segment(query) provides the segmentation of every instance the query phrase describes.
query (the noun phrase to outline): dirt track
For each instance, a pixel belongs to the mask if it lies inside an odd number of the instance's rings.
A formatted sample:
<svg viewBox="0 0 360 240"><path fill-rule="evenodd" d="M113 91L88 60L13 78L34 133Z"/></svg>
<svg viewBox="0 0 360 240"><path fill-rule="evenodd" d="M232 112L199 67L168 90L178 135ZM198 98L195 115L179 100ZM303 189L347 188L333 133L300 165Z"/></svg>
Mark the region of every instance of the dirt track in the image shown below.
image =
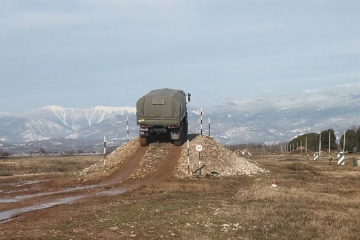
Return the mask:
<svg viewBox="0 0 360 240"><path fill-rule="evenodd" d="M172 164L172 146L167 144L156 144L150 146L139 163L127 180L122 182L112 182L108 185L101 185L113 175L109 174L107 178L86 178L80 174L67 180L66 175L56 176L35 175L24 177L0 177L0 200L7 198L19 201L0 204L2 214L8 209L17 209L31 205L34 211L22 213L18 211L8 222L4 221L0 224L0 239L358 239L360 232L358 227L360 218L359 203L359 167L351 166L349 160L346 166L339 166L335 163L329 164L327 160L309 161L300 156L284 155L272 156L263 156L250 160L268 170L265 174L251 175L236 175L210 179L191 176L180 178L173 174L165 181L161 181L163 176L156 177L163 164ZM111 166L108 170L113 173L121 169L126 169L126 161L119 161L116 168ZM231 161L230 152L228 158L219 158L218 154L211 157L212 162ZM63 199L65 204L51 205L57 198ZM211 153L219 152L221 157L225 155L221 148L215 148ZM49 194L27 198L15 198L42 193ZM208 144L205 149L209 151L206 160L211 158ZM133 190L125 188L130 186L141 186ZM99 164L99 169L104 174L104 166ZM271 187L275 178L278 187ZM180 164L188 162L179 157ZM153 176L156 180L154 185L150 180ZM131 153L139 147L133 146ZM74 192L63 192L69 188ZM128 159L135 155L128 153ZM48 206L39 204L51 202ZM220 169L214 165L210 169Z"/></svg>
<svg viewBox="0 0 360 240"><path fill-rule="evenodd" d="M33 210L43 209L64 203L73 203L80 200L84 201L96 195L111 195L115 193L121 193L139 186L165 180L173 171L179 158L181 151L181 147L171 146L170 150L157 165L155 171L151 172L141 179L136 178L131 181L126 181L139 167L141 162L151 146L146 147L139 147L132 156L125 160L123 164L116 167L111 174L111 175L102 179L98 179L98 183L93 183L89 180L87 184L67 180L46 178L37 181L25 180L23 186L19 180L13 177L1 180L0 184L3 190L0 193L1 200L0 211L0 222L6 222L18 217L32 219L32 215L36 214ZM160 150L169 145L162 144L156 151ZM17 181L19 184L12 184Z"/></svg>
<svg viewBox="0 0 360 240"><path fill-rule="evenodd" d="M116 213L115 219L137 215L149 208L142 204L154 203L158 208L158 197L169 191L176 193L180 190L189 195L189 201L193 200L193 194L207 190L215 191L221 199L225 194L222 192L217 193L217 185L223 183L227 187L220 187L221 191L231 186L240 186L236 179L229 178L225 181L213 181L209 182L194 175L189 174L186 154L189 152L191 161L190 172L194 172L198 165L198 153L195 149L195 145L202 144L205 148L202 160L206 166L205 172L215 170L220 172L220 177L238 176L246 180L240 184L246 184L248 173L256 174L264 172L262 169L246 161L222 146L212 138L195 135L190 138L190 153L185 144L181 146L175 146L169 143L153 143L146 147L140 147L138 139L134 139L115 150L106 157L105 166L103 159L97 159L81 171L47 175L39 174L32 174L20 177L6 177L0 178L0 230L3 234L0 239L7 239L11 238L20 239L48 239L56 236L60 239L84 239L96 239L119 239L119 233L122 239L127 239L131 236L136 236L144 230L136 231L131 230L131 225L129 232L107 232L123 228L119 226L112 227L105 223L104 213ZM135 213L130 215L126 214L130 204L136 204L142 201ZM158 213L159 209L155 209L149 214ZM155 216L151 215L144 219L151 220Z"/></svg>
<svg viewBox="0 0 360 240"><path fill-rule="evenodd" d="M149 148L149 146L145 147L139 147L136 151L133 156L132 156L127 160L126 160L124 164L116 168L115 172L109 177L103 181L103 184L107 185L121 182L127 179L132 173L135 169L139 167L139 164L141 160L144 156L146 152Z"/></svg>
<svg viewBox="0 0 360 240"><path fill-rule="evenodd" d="M177 164L182 150L181 148L173 145L170 150L168 154L163 159L161 164L157 167L157 171L147 177L144 182L151 182L151 183L164 180L171 175Z"/></svg>

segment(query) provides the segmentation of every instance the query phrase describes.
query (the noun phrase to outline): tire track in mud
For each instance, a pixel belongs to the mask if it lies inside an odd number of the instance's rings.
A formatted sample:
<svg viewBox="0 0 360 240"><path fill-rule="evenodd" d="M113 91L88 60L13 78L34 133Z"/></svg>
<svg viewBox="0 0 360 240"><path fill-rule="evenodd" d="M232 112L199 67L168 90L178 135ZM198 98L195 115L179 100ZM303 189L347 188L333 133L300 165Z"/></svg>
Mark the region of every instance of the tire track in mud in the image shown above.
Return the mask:
<svg viewBox="0 0 360 240"><path fill-rule="evenodd" d="M18 201L12 204L8 210L4 209L0 213L0 224L4 223L20 216L26 213L48 208L56 205L76 202L85 199L101 194L107 191L99 192L96 189L107 187L111 185L124 182L123 186L126 186L120 194L131 189L135 190L142 185L151 184L157 182L166 180L173 172L176 166L182 150L181 147L172 145L165 155L156 166L155 171L149 174L144 178L140 180L138 179L133 183L126 181L131 175L135 171L140 167L140 163L146 159L148 150L152 146L143 147L139 147L132 156L127 159L122 165L116 167L115 171L103 181L98 184L90 185L85 185L60 191L50 192L46 189L40 193L34 194L33 196L28 195L29 200L23 201ZM155 148L155 155L167 148L165 144L160 144L159 148ZM121 186L116 187L121 189Z"/></svg>
<svg viewBox="0 0 360 240"><path fill-rule="evenodd" d="M140 182L151 182L164 181L172 174L175 169L180 157L182 150L182 146L176 146L172 144L168 143L158 143L155 145L153 143L145 147L141 145L130 158L121 165L115 167L117 168L113 174L109 177L100 183L105 185L114 184L122 182L126 183L132 182L127 180L132 176L134 180L140 180ZM162 156L162 159L156 159L156 163L152 164L155 170L151 172L146 174L144 178L139 178L135 173L145 166L142 164L149 159L152 159L157 156ZM134 184L137 186L139 184ZM131 183L129 184L131 187ZM135 176L131 175L134 174Z"/></svg>
<svg viewBox="0 0 360 240"><path fill-rule="evenodd" d="M168 153L162 160L160 165L158 166L156 171L152 174L148 176L143 179L148 183L152 183L166 180L172 173L174 170L177 164L182 150L182 146L178 146L172 145Z"/></svg>
<svg viewBox="0 0 360 240"><path fill-rule="evenodd" d="M132 186L118 189L105 190L107 187L125 180L130 176L135 169L139 167L139 163L143 158L149 147L139 147L132 156L125 160L123 164L117 167L113 173L103 181L97 184L88 185L84 185L57 191L49 191L49 189L44 189L41 191L33 194L25 195L21 194L11 198L1 199L0 200L9 200L2 202L8 206L3 206L0 212L0 224L10 221L24 214L38 210L49 208L57 205L71 203L99 195L111 195L114 193L123 193L132 188L136 188L136 186Z"/></svg>
<svg viewBox="0 0 360 240"><path fill-rule="evenodd" d="M131 157L122 165L117 167L117 168L113 174L108 178L102 182L102 184L107 185L108 185L121 182L127 179L133 172L135 170L139 167L140 161L142 160L149 148L149 146L145 147L139 147Z"/></svg>

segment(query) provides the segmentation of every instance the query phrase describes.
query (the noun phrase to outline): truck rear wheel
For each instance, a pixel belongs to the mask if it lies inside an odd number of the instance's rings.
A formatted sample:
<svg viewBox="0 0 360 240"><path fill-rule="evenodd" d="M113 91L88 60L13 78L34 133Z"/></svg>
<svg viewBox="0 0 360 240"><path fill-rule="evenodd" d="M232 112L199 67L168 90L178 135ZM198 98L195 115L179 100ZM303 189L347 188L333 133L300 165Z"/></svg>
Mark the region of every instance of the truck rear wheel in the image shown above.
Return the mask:
<svg viewBox="0 0 360 240"><path fill-rule="evenodd" d="M181 146L183 142L183 132L180 132L179 137L179 139L174 141L174 145L177 146Z"/></svg>
<svg viewBox="0 0 360 240"><path fill-rule="evenodd" d="M148 145L148 141L146 137L140 137L140 145L143 146L147 146Z"/></svg>

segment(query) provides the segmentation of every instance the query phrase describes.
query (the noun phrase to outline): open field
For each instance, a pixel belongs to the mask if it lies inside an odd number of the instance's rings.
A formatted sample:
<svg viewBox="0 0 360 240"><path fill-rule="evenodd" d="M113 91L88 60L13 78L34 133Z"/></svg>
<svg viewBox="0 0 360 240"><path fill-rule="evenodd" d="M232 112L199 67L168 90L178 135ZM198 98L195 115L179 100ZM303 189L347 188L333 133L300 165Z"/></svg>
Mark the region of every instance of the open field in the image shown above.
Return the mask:
<svg viewBox="0 0 360 240"><path fill-rule="evenodd" d="M349 163L345 166L337 166L334 161L330 166L327 160L317 161L298 160L297 156L287 157L262 156L249 160L268 170L268 173L250 176L218 178L219 179L193 178L180 180L172 178L154 183L129 180L127 186L133 184L138 186L122 194L106 195L95 194L70 204L62 204L22 214L12 220L0 223L1 239L357 239L360 234L360 167L354 167ZM52 177L47 185L52 189L56 186L60 187L65 175L57 175ZM5 176L0 178L1 185L10 181L19 182L19 177ZM62 157L60 165L65 166L74 161L71 157ZM0 203L1 211L13 208L12 203ZM76 183L77 179L68 173L66 183ZM276 188L271 187L273 179L278 183ZM64 172L72 173L73 168L66 168ZM95 159L77 160L90 163ZM29 175L27 179L36 180L36 176ZM31 164L41 164L42 159ZM23 172L20 168L11 170Z"/></svg>
<svg viewBox="0 0 360 240"><path fill-rule="evenodd" d="M89 155L87 156L62 156L54 157L46 156L38 157L11 158L13 157L0 159L0 176L8 176L28 174L35 174L58 173L67 173L81 170L88 166L93 164L104 157L97 155Z"/></svg>

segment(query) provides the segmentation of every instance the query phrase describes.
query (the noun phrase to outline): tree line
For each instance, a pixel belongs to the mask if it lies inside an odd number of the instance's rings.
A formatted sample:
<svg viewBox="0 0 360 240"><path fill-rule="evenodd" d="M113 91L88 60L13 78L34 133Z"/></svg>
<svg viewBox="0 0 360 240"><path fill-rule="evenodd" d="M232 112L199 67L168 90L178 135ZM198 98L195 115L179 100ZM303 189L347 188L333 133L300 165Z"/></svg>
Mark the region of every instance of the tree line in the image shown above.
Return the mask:
<svg viewBox="0 0 360 240"><path fill-rule="evenodd" d="M324 130L320 133L310 133L299 136L291 140L288 144L296 144L301 143L301 146L305 146L307 143L307 149L314 151L318 151L321 147L321 151L327 151L328 149L333 150L342 151L342 150L346 151L350 153L357 152L360 150L360 127L356 128L348 129L341 135L339 144L336 143L336 137L333 129ZM345 140L343 139L345 135ZM343 145L345 141L345 146Z"/></svg>
<svg viewBox="0 0 360 240"><path fill-rule="evenodd" d="M321 150L325 150L324 149L328 150L329 148L329 143L330 145L330 149L333 150L337 150L338 148L337 144L336 143L336 137L333 129L329 129L324 131L323 130L320 134L318 133L312 133L304 134L294 138L287 144L290 144L288 145L301 143L300 146L303 147L307 147L308 150L313 151L318 151L321 146Z"/></svg>
<svg viewBox="0 0 360 240"><path fill-rule="evenodd" d="M329 129L325 130L320 133L309 133L298 136L294 138L288 142L276 144L268 145L258 143L238 144L231 145L225 146L229 149L233 151L238 150L250 149L252 153L262 154L269 153L277 153L295 151L300 151L300 148L306 149L312 152L318 152L320 147L322 151L328 151L330 146L330 151L346 151L350 153L359 152L360 150L360 127L354 127L345 131L345 133L341 135L339 143L335 140L337 140L334 129ZM344 144L344 136L345 134L345 147Z"/></svg>
<svg viewBox="0 0 360 240"><path fill-rule="evenodd" d="M0 159L6 157L7 157L11 155L11 153L4 151L3 152L1 148L0 151Z"/></svg>

